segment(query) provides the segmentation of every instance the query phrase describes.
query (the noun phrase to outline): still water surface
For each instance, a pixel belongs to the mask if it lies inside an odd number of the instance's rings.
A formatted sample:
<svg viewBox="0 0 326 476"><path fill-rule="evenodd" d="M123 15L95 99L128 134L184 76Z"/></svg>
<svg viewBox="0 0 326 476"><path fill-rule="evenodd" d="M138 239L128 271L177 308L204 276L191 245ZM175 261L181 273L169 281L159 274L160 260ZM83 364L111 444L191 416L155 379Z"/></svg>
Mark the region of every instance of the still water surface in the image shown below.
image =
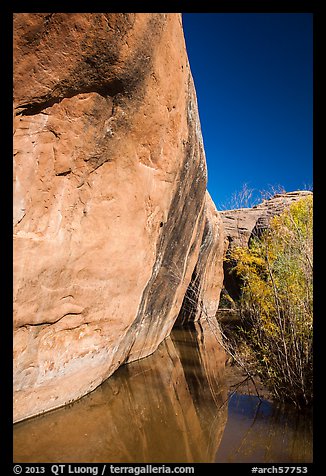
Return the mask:
<svg viewBox="0 0 326 476"><path fill-rule="evenodd" d="M14 462L52 462L56 463L83 462L162 462L264 462L312 462L312 422L310 414L299 414L291 408L279 406L266 401L260 403L257 397L235 394L231 396L224 378L225 356L208 326L197 324L191 328L174 330L153 355L122 367L96 390L75 403L15 425L14 430Z"/></svg>

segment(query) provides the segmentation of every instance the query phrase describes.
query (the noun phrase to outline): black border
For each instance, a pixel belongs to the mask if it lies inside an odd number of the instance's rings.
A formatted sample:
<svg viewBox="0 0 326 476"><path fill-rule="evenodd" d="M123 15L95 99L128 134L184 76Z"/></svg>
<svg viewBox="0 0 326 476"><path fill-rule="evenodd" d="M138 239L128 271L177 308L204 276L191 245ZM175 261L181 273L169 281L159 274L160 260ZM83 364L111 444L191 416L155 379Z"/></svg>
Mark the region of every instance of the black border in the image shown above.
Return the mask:
<svg viewBox="0 0 326 476"><path fill-rule="evenodd" d="M12 107L13 102L12 47L12 23L11 16L7 11L3 14L1 10L0 21L1 46L2 84L3 92L1 110L1 118L2 146L2 162L4 166L0 189L2 214L1 218L2 232L2 272L2 294L5 308L1 310L3 328L0 334L1 338L0 350L1 372L1 417L0 426L2 430L1 459L7 467L13 451L12 430L13 397L12 382L13 369L12 352L12 317L13 312L12 285L13 280L12 261L13 246L12 239L12 143L13 116ZM11 465L8 469L12 475Z"/></svg>
<svg viewBox="0 0 326 476"><path fill-rule="evenodd" d="M3 238L3 261L5 265L3 276L5 308L2 312L4 327L1 333L1 376L2 398L0 427L2 431L0 467L6 468L3 474L12 474L13 450L12 425L13 396L12 389L12 327L10 315L12 315L12 252L12 167L10 157L12 153L12 106L13 98L12 89L13 85L12 68L12 14L18 12L101 12L105 11L116 12L126 11L139 12L150 12L160 10L164 12L209 13L313 13L314 19L314 126L313 130L314 156L313 172L314 188L314 234L315 256L314 283L315 321L314 328L314 386L315 390L314 417L314 464L301 466L309 466L309 474L313 474L315 466L322 462L322 445L323 439L320 426L322 405L321 383L324 357L321 351L322 335L322 322L325 317L321 316L319 299L322 294L322 274L323 270L321 257L326 253L321 247L320 232L319 226L323 221L324 211L322 207L320 190L322 177L320 150L321 123L318 119L322 111L321 95L322 89L321 73L322 63L322 33L326 26L321 9L321 1L285 0L280 2L269 0L252 1L238 0L224 0L212 3L184 1L159 4L151 2L125 2L111 1L106 3L93 1L88 4L77 2L14 1L7 5L1 4L0 16L2 80L1 129L4 139L2 143L2 159L5 166L0 189L1 194ZM252 464L238 463L232 464L214 463L200 464L195 465L195 475L202 466L205 471L210 466L217 464L223 475L227 470L241 474L251 474ZM269 467L273 465L258 464L259 467Z"/></svg>

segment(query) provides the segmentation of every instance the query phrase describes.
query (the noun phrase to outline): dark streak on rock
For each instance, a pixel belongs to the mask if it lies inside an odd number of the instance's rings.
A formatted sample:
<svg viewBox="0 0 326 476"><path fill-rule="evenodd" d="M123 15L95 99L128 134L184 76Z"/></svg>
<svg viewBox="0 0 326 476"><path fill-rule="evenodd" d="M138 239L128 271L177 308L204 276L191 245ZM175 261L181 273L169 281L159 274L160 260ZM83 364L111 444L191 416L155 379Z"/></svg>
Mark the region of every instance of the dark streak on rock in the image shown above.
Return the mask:
<svg viewBox="0 0 326 476"><path fill-rule="evenodd" d="M67 313L55 320L51 322L47 322L35 323L26 323L20 326L17 327L19 328L36 327L45 326L49 326L55 324L61 320L65 317L69 315L80 315L83 313L81 312L67 312Z"/></svg>
<svg viewBox="0 0 326 476"><path fill-rule="evenodd" d="M62 172L54 174L57 176L66 176L72 172L71 170L69 170Z"/></svg>
<svg viewBox="0 0 326 476"><path fill-rule="evenodd" d="M17 115L33 115L41 113L45 109L51 107L66 98L71 98L82 93L97 93L104 97L115 98L114 105L119 105L123 97L130 99L141 101L145 93L145 80L152 70L152 57L155 46L159 44L159 37L166 19L160 13L151 17L135 52L131 55L123 66L119 77L113 76L116 72L116 63L118 59L118 52L122 37L117 35L116 43L108 45L99 40L94 43L92 56L86 54L75 70L71 72L67 78L56 84L52 91L42 97L36 98L32 102L17 105ZM148 42L148 37L157 38L157 41ZM142 52L146 51L146 55Z"/></svg>
<svg viewBox="0 0 326 476"><path fill-rule="evenodd" d="M201 283L203 276L203 269L205 269L206 262L208 255L208 251L214 240L212 226L208 219L206 218L200 251L198 258L197 263L193 272L189 286L184 297L180 312L175 324L175 327L187 325L194 322L198 313L201 308Z"/></svg>
<svg viewBox="0 0 326 476"><path fill-rule="evenodd" d="M157 258L153 268L153 273L143 293L137 316L135 320L128 331L130 338L130 343L125 352L125 360L127 360L137 338L137 343L141 339L140 334L143 323L147 333L142 337L144 349L147 341L156 341L152 336L160 331L158 324L160 323L159 314L166 315L171 308L178 288L183 278L183 273L185 262L189 257L189 253L184 249L190 245L190 238L193 234L197 221L203 213L203 204L206 188L207 177L200 165L204 163L203 151L199 145L194 120L188 116L188 139L184 153L184 162L179 176L178 185L169 210L169 214L164 227L165 233L161 234L156 253ZM194 159L196 155L200 157L194 171ZM189 101L192 101L191 92L193 86L189 84ZM193 204L193 208L189 210L189 201ZM142 350L136 353L141 357Z"/></svg>

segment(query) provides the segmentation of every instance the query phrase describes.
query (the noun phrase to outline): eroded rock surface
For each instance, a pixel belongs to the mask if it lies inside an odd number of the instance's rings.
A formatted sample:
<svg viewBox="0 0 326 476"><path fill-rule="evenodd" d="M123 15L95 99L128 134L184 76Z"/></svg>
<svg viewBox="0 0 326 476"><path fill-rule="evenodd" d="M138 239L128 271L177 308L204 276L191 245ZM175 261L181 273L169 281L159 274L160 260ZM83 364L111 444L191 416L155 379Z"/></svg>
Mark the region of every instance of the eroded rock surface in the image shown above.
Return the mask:
<svg viewBox="0 0 326 476"><path fill-rule="evenodd" d="M213 319L215 326L215 318L218 307L219 301L216 297L220 295L224 277L223 269L224 237L224 231L221 218L208 192L206 192L205 211L205 226L198 258L191 280L184 298L181 310L175 325L182 325L200 320L208 320Z"/></svg>
<svg viewBox="0 0 326 476"><path fill-rule="evenodd" d="M206 166L194 87L187 57L180 14L19 14L14 17L14 371L14 421L20 420L68 403L93 390L122 364L150 354L170 332L178 315L198 258L206 221L205 209Z"/></svg>

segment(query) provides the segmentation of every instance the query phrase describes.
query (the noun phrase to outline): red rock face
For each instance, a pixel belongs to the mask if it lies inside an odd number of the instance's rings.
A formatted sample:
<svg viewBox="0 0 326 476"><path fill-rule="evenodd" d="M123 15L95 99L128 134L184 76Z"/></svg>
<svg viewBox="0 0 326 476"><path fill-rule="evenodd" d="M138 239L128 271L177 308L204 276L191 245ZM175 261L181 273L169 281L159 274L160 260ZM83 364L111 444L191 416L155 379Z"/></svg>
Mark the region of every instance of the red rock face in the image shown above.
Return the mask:
<svg viewBox="0 0 326 476"><path fill-rule="evenodd" d="M75 400L95 388L123 363L151 354L169 333L178 315L197 260L205 225L206 167L194 88L185 48L180 15L176 14L16 14L14 21L14 364L14 420L18 421Z"/></svg>
<svg viewBox="0 0 326 476"><path fill-rule="evenodd" d="M179 327L190 322L205 321L216 330L216 322L215 318L218 307L220 293L223 283L224 276L223 269L224 235L224 230L221 218L208 192L206 192L205 203L205 223L202 241L196 265L193 272L192 277L185 295L180 313L176 322Z"/></svg>

